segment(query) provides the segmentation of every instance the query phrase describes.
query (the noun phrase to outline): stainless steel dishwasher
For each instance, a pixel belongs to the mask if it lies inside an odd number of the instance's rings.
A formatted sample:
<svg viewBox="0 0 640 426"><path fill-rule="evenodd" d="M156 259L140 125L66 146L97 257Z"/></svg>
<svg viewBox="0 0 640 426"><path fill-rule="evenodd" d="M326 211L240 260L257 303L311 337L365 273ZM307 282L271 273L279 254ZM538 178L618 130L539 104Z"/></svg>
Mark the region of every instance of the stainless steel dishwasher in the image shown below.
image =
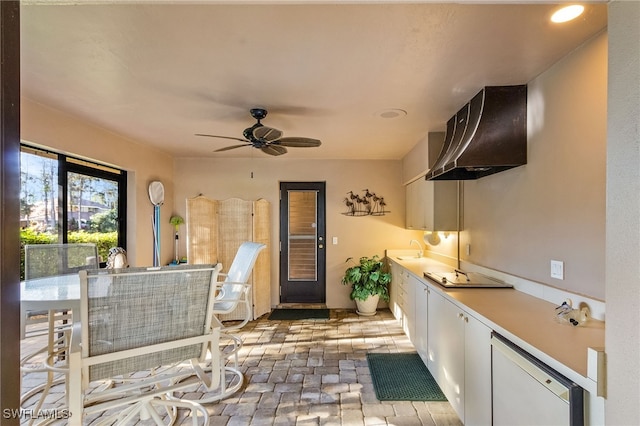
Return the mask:
<svg viewBox="0 0 640 426"><path fill-rule="evenodd" d="M494 332L491 339L492 349L492 395L493 425L518 426L516 425L531 426L538 425L542 426L561 425L584 426L584 408L583 404L584 390L576 384L500 335Z"/></svg>

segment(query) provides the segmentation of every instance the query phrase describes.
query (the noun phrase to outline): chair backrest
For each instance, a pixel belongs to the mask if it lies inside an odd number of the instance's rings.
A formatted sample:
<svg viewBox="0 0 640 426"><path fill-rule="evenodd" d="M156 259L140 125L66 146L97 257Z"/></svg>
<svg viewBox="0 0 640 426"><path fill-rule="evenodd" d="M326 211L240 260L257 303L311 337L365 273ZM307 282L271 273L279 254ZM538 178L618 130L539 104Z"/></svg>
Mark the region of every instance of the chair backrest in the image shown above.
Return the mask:
<svg viewBox="0 0 640 426"><path fill-rule="evenodd" d="M259 252L267 246L265 244L253 242L243 242L240 246L228 271L225 282L243 283L247 282L254 266Z"/></svg>
<svg viewBox="0 0 640 426"><path fill-rule="evenodd" d="M79 243L77 244L29 244L25 245L25 280L47 277L50 276L71 274L86 269L98 269L99 265L99 261L96 244L86 243Z"/></svg>
<svg viewBox="0 0 640 426"><path fill-rule="evenodd" d="M245 287L241 284L247 283L260 251L267 246L265 244L253 242L243 242L240 246L226 275L224 282L221 287L224 295L220 300L239 300ZM225 310L229 308L227 306Z"/></svg>
<svg viewBox="0 0 640 426"><path fill-rule="evenodd" d="M194 344L187 346L171 346L160 351L149 352L149 346L207 334L212 330L212 313L215 285L221 265L215 267L185 268L168 268L145 270L102 270L81 272L81 318L82 332L81 337L83 358L112 354L114 359L89 366L84 377L90 381L107 378L205 356L207 347L203 344ZM128 354L132 349L135 355Z"/></svg>

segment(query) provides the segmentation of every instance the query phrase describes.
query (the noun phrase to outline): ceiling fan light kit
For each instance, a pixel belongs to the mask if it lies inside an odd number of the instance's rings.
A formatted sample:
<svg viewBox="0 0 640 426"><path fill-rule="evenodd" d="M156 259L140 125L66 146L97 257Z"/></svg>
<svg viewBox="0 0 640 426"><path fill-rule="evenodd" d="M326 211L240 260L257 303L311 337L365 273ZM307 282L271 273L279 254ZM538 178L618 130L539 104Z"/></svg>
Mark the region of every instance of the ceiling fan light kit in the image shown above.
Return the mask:
<svg viewBox="0 0 640 426"><path fill-rule="evenodd" d="M229 146L215 150L214 152L221 152L243 147L250 146L259 149L266 154L274 156L278 156L287 153L286 147L306 148L307 147L317 147L321 145L321 140L301 137L283 137L283 131L263 125L260 121L265 118L268 113L266 109L258 108L254 108L249 111L252 117L258 121L253 126L246 128L243 132L244 139L240 138L224 136L203 134L196 134L196 136L201 136L236 140L244 143Z"/></svg>

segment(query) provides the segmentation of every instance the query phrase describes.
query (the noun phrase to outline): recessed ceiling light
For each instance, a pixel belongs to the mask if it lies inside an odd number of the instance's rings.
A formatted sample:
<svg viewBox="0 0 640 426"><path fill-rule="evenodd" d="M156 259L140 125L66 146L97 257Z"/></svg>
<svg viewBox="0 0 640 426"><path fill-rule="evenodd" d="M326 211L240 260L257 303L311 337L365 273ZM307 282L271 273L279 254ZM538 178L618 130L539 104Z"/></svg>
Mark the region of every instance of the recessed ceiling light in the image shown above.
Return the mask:
<svg viewBox="0 0 640 426"><path fill-rule="evenodd" d="M374 114L377 116L387 119L391 119L400 117L408 115L406 111L401 109L385 109L379 111Z"/></svg>
<svg viewBox="0 0 640 426"><path fill-rule="evenodd" d="M566 22L572 20L576 18L582 14L584 10L584 6L580 5L571 5L562 8L556 11L551 17L551 21L555 23L561 23Z"/></svg>

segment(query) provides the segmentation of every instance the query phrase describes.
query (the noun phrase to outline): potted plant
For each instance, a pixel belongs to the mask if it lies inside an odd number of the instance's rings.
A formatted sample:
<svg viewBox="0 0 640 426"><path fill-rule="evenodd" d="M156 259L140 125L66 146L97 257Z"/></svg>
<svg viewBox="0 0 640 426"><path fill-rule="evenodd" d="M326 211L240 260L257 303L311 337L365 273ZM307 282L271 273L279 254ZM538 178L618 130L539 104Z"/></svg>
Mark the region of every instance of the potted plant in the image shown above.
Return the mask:
<svg viewBox="0 0 640 426"><path fill-rule="evenodd" d="M385 301L389 301L389 294L388 285L391 281L391 275L387 270L385 263L380 259L377 254L372 257L361 257L359 263L347 268L341 281L343 285L352 284L352 290L349 298L356 301L357 313L366 316L375 315L378 302L381 297ZM353 263L353 259L350 257L345 261Z"/></svg>

